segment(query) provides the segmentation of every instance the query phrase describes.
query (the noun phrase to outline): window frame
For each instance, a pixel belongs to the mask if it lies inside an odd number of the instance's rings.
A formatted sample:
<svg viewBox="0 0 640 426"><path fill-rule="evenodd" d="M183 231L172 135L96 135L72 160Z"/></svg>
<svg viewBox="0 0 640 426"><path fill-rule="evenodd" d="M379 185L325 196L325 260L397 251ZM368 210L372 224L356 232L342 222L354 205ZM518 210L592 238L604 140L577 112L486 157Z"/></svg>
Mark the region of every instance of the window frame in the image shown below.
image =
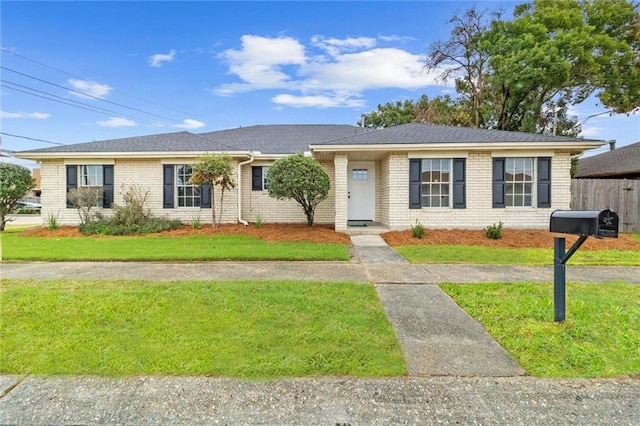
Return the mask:
<svg viewBox="0 0 640 426"><path fill-rule="evenodd" d="M466 209L466 157L443 157L438 156L419 158L418 156L409 158L409 209ZM422 164L423 160L449 160L449 202L447 207L427 207L422 205L422 194L423 190L422 183Z"/></svg>
<svg viewBox="0 0 640 426"><path fill-rule="evenodd" d="M174 183L175 187L174 198L174 205L178 208L201 208L201 188L199 185L187 184L193 173L193 164L174 164ZM189 169L189 174L184 171L185 167ZM191 206L190 204L186 201L191 201ZM190 191L190 195L186 193ZM182 200L183 205L180 204ZM181 195L181 189L183 193Z"/></svg>
<svg viewBox="0 0 640 426"><path fill-rule="evenodd" d="M421 208L452 208L453 198L452 171L453 158L423 158L421 161ZM433 179L436 172L441 177L445 171L441 166L446 163L447 168L446 173L448 176L446 183L443 178L438 181ZM425 199L439 201L438 205L433 205L430 200L429 205L425 205ZM433 164L437 162L440 167L434 171ZM429 174L430 180L424 181L425 173ZM433 188L438 187L438 194L434 195ZM442 187L447 186L446 195L442 191ZM426 163L430 165L429 170L425 170ZM443 205L443 198L446 198L447 202L446 205ZM425 194L425 188L429 188L428 194Z"/></svg>
<svg viewBox="0 0 640 426"><path fill-rule="evenodd" d="M504 178L505 188L505 207L514 208L529 208L534 207L536 193L535 189L536 175L536 163L534 157L505 157L505 174ZM521 204L516 203L517 197L521 197ZM516 178L519 174L524 178L521 179ZM522 188L522 191L516 191L516 188ZM508 167L511 161L513 167ZM522 167L519 167L518 163L522 163ZM530 176L530 181L525 178ZM511 179L508 178L511 174ZM529 202L527 203L527 196Z"/></svg>

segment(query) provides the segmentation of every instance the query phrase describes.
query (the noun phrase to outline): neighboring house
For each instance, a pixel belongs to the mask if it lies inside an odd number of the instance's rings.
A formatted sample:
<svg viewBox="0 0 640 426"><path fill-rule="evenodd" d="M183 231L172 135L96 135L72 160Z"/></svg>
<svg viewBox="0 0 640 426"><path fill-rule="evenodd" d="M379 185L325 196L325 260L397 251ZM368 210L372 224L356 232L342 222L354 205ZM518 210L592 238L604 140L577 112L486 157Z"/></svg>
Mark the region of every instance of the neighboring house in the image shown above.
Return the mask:
<svg viewBox="0 0 640 426"><path fill-rule="evenodd" d="M577 171L575 178L581 179L586 178L599 179L597 178L614 179L620 179L624 178L631 179L636 179L640 178L640 142L616 149L612 144L610 151L590 157L579 159Z"/></svg>
<svg viewBox="0 0 640 426"><path fill-rule="evenodd" d="M17 157L38 161L41 165L43 218L57 214L62 223L73 224L78 222L77 212L67 206L66 194L70 189L83 186L101 186L104 190L103 213L107 214L112 203L121 203L121 189L134 184L149 190L148 206L154 215L164 215L188 222L198 217L204 222L211 216L206 210L211 208L210 188L192 186L187 183L195 157L202 153L228 152L236 162L236 188L226 195L223 222L254 221L260 216L266 222L306 222L302 209L293 201L279 201L269 197L265 184L268 167L277 159L295 152L302 152L315 158L326 170L331 180L330 196L317 207L316 223L332 223L338 231L346 231L351 221L374 221L389 229L405 229L419 221L427 227L478 229L502 221L507 228L547 228L551 211L570 208L570 159L586 150L602 146L603 141L524 133L419 124L407 124L390 128L375 130L345 125L263 125L199 134L182 132L60 146L17 153Z"/></svg>
<svg viewBox="0 0 640 426"><path fill-rule="evenodd" d="M619 217L619 232L640 232L640 142L616 149L612 141L610 151L590 157L579 159L576 176L572 181L571 193L572 195L571 208L577 210L600 210L605 208L616 211Z"/></svg>

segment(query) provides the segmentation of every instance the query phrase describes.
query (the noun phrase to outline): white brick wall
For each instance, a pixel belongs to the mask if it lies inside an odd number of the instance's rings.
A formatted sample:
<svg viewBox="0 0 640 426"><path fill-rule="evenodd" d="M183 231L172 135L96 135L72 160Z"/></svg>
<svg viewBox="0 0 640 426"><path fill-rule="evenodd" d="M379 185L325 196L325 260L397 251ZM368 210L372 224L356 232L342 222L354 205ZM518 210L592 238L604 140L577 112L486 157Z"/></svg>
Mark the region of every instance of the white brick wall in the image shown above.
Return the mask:
<svg viewBox="0 0 640 426"><path fill-rule="evenodd" d="M242 219L251 222L255 222L260 214L265 223L306 223L307 219L301 206L296 202L292 200L278 200L270 197L267 191L252 191L252 166L270 166L274 162L264 161L256 161L252 163L242 166ZM334 219L334 213L335 189L333 184L334 180L334 168L332 163L328 162L320 162L321 165L330 177L331 185L328 198L318 205L314 217L314 223L323 224L333 223Z"/></svg>
<svg viewBox="0 0 640 426"><path fill-rule="evenodd" d="M465 209L436 208L432 209L409 209L409 160L406 152L392 152L376 164L376 220L393 229L406 229L418 220L425 226L435 228L457 228L480 229L501 220L507 228L547 228L550 212L556 209L568 209L570 202L570 155L566 152L557 152L552 160L552 208L529 207L492 209L492 159L490 151L469 152L466 164L466 189L467 205ZM188 222L198 216L203 223L211 223L211 209L189 208L162 209L162 164L181 164L194 162L183 159L169 160L149 159L117 159L114 165L114 203L122 204L122 188L134 184L149 190L148 208L157 216L166 216ZM242 167L242 218L253 223L260 214L263 220L271 223L294 222L305 223L306 218L300 206L293 201L279 201L268 196L267 191L251 191L251 166L270 166L270 161L257 161ZM62 224L79 224L79 219L76 210L66 207L66 170L64 160L44 160L41 165L42 185L42 217L45 224L49 215L55 215ZM320 163L331 177L331 189L328 198L317 207L315 223L335 223L336 230L347 230L347 185L348 159L346 154L338 154L333 161ZM237 189L225 193L222 223L233 223L237 221ZM215 195L218 212L220 192L218 188ZM109 214L110 209L103 209L103 214Z"/></svg>
<svg viewBox="0 0 640 426"><path fill-rule="evenodd" d="M193 163L195 159L160 160L156 159L117 159L114 165L114 204L123 204L123 190L134 184L142 189L150 191L146 205L154 216L183 220L186 224L197 218L203 223L211 223L212 218L211 209L191 208L163 208L163 164L186 164ZM251 191L251 165L269 166L273 162L256 162L242 167L242 218L254 223L260 213L264 221L273 223L292 222L306 223L306 217L302 209L296 202L288 200L280 201L270 197L266 191ZM58 217L62 225L79 225L79 218L75 209L66 207L66 169L64 160L42 161L41 171L42 175L42 198L43 210L42 215L44 224L50 213ZM315 223L333 223L334 213L333 163L320 163L330 176L332 184L328 199L318 205L315 217ZM221 223L235 223L237 219L237 188L224 193L224 203ZM220 188L215 189L216 214L220 213ZM111 213L111 209L96 209L107 216ZM237 166L233 168L236 181Z"/></svg>

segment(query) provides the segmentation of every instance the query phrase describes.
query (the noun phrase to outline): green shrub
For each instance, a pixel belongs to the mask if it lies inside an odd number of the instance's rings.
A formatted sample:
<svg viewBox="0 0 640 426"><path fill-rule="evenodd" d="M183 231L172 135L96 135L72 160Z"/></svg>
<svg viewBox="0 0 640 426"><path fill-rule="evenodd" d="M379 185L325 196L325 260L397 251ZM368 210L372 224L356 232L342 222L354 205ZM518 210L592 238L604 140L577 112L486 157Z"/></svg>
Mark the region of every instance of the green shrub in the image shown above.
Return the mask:
<svg viewBox="0 0 640 426"><path fill-rule="evenodd" d="M138 235L161 232L179 228L182 224L180 220L171 220L167 218L156 218L152 216L149 209L144 207L148 197L149 191L134 185L127 188L123 194L123 199L125 203L123 206L117 205L113 205L113 216L109 217L103 217L100 215L94 219L79 225L79 231L86 235Z"/></svg>
<svg viewBox="0 0 640 426"><path fill-rule="evenodd" d="M487 237L487 238L496 240L502 238L503 224L504 223L500 222L497 226L494 222L494 224L486 227L485 229L485 233Z"/></svg>
<svg viewBox="0 0 640 426"><path fill-rule="evenodd" d="M264 222L264 218L263 217L259 212L256 217L255 225L257 229L259 229L263 226Z"/></svg>
<svg viewBox="0 0 640 426"><path fill-rule="evenodd" d="M141 235L166 231L176 229L182 226L181 220L173 220L166 218L148 218L139 223L117 223L112 217L98 220L94 220L85 224L79 226L80 232L86 235Z"/></svg>
<svg viewBox="0 0 640 426"><path fill-rule="evenodd" d="M411 226L412 235L414 238L421 239L425 236L425 229L423 225L417 220L416 219L416 224Z"/></svg>
<svg viewBox="0 0 640 426"><path fill-rule="evenodd" d="M49 213L47 220L47 226L50 231L51 231L55 230L59 228L60 224L58 216L51 213Z"/></svg>
<svg viewBox="0 0 640 426"><path fill-rule="evenodd" d="M191 226L192 229L201 229L202 227L201 219L199 214L196 215L192 217Z"/></svg>

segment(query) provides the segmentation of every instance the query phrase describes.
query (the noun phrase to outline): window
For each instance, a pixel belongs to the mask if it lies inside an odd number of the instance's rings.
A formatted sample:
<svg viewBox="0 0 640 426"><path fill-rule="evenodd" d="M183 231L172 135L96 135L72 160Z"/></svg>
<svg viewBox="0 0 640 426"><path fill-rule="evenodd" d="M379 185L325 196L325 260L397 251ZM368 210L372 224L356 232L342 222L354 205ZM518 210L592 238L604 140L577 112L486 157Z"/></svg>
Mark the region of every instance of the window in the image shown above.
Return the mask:
<svg viewBox="0 0 640 426"><path fill-rule="evenodd" d="M114 165L66 165L66 187L67 193L71 190L77 188L86 188L93 187L102 188L103 192L103 196L96 205L105 208L110 208L113 202ZM67 199L67 207L74 207L68 199Z"/></svg>
<svg viewBox="0 0 640 426"><path fill-rule="evenodd" d="M80 170L80 181L79 186L84 187L99 186L103 186L103 166L99 165L83 165L79 166Z"/></svg>
<svg viewBox="0 0 640 426"><path fill-rule="evenodd" d="M192 165L176 165L175 167L177 206L180 207L200 207L200 189L198 186L190 184L188 182L192 174Z"/></svg>
<svg viewBox="0 0 640 426"><path fill-rule="evenodd" d="M192 166L187 164L173 165L175 164L163 164L163 208L186 207L190 207L211 208L211 186L204 184L199 186L187 184L192 174Z"/></svg>
<svg viewBox="0 0 640 426"><path fill-rule="evenodd" d="M493 161L493 208L514 207L547 207L551 207L551 157L540 157L536 159L532 157L517 157L501 158L495 157Z"/></svg>
<svg viewBox="0 0 640 426"><path fill-rule="evenodd" d="M368 169L353 169L352 172L352 180L355 181L367 181L368 179Z"/></svg>
<svg viewBox="0 0 640 426"><path fill-rule="evenodd" d="M451 159L423 159L421 164L422 168L421 180L422 188L422 192L421 203L422 207L450 207L450 163Z"/></svg>
<svg viewBox="0 0 640 426"><path fill-rule="evenodd" d="M533 194L532 190L534 174L533 165L533 158L505 158L505 206L532 206L532 200Z"/></svg>
<svg viewBox="0 0 640 426"><path fill-rule="evenodd" d="M268 189L267 181L267 177L270 166L252 166L252 191L264 191Z"/></svg>
<svg viewBox="0 0 640 426"><path fill-rule="evenodd" d="M442 207L449 208L466 208L466 159L462 158L452 159L410 159L410 173L409 203L411 209Z"/></svg>

